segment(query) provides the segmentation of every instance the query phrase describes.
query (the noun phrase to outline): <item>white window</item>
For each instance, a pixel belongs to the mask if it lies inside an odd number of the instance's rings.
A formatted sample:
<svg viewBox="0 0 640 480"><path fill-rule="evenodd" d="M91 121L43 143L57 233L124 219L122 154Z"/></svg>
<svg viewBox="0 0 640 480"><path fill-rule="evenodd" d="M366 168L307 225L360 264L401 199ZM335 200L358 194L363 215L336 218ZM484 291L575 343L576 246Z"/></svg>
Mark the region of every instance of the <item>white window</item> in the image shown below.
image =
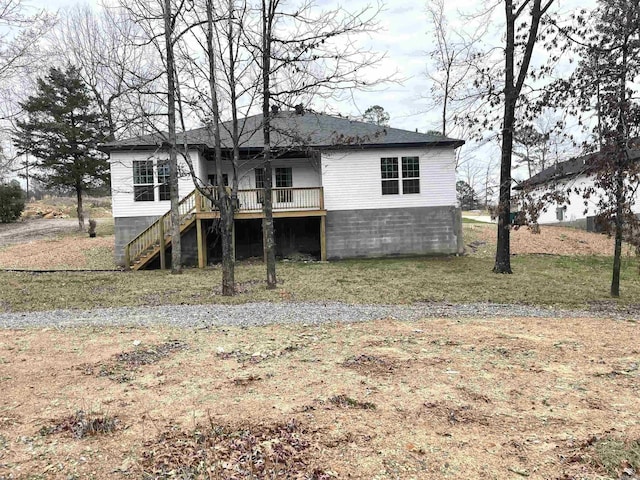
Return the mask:
<svg viewBox="0 0 640 480"><path fill-rule="evenodd" d="M382 195L411 194L420 194L420 178L419 157L415 156L401 158L402 186L402 192L400 192L400 170L399 159L396 157L381 158L381 169Z"/></svg>
<svg viewBox="0 0 640 480"><path fill-rule="evenodd" d="M154 185L153 164L153 160L144 160L142 161L133 161L133 173L134 195L134 201L154 201Z"/></svg>

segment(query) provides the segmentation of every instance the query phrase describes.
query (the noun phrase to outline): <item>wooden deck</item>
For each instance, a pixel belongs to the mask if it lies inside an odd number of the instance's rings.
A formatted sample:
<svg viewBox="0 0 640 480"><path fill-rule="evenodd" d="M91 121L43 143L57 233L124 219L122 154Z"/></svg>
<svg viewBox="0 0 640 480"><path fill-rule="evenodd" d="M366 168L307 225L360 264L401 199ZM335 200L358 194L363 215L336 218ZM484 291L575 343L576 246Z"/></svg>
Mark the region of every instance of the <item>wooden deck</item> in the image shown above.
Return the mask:
<svg viewBox="0 0 640 480"><path fill-rule="evenodd" d="M273 188L273 218L320 217L321 260L326 260L326 231L323 187L305 187L301 188ZM159 256L161 270L166 267L165 251L171 242L171 223L170 212L167 212L155 222L128 243L125 247L125 267L137 270L143 268ZM220 214L211 200L196 189L182 199L179 205L181 234L193 227L197 227L198 263L200 268L204 268L207 262L206 255L206 234L202 224L203 220L219 218ZM263 205L264 189L248 189L238 191L238 205L234 218L238 220L243 219L257 219L264 218Z"/></svg>

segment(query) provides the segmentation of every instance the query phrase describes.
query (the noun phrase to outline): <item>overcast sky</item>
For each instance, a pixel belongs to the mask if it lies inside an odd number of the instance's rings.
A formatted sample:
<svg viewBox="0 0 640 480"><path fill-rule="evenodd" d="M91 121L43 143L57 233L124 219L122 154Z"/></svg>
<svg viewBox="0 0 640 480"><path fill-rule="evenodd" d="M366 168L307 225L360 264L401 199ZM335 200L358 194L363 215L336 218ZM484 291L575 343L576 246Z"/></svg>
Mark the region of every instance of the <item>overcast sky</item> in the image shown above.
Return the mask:
<svg viewBox="0 0 640 480"><path fill-rule="evenodd" d="M382 75L394 75L401 81L378 88L372 92L355 93L354 102L345 102L335 105L333 109L345 114L355 115L362 112L368 107L375 104L383 106L390 114L392 126L413 130L417 128L421 131L438 128L438 113L428 109L424 98L430 95L430 84L425 75L427 52L430 48L432 40L425 6L429 0L386 0L379 18L380 29L366 40L374 50L387 54L376 72ZM456 20L457 12L462 11L467 13L484 8L485 0L446 0L446 7L454 26L459 26L460 22ZM29 3L34 6L54 10L82 3L72 0L33 0ZM555 0L559 9L567 11L580 6L591 7L596 0ZM342 0L343 5L351 11L371 4L373 0ZM332 0L323 0L318 3L333 3ZM91 0L87 3L97 4L97 0Z"/></svg>
<svg viewBox="0 0 640 480"><path fill-rule="evenodd" d="M394 74L401 81L378 87L375 91L356 93L352 101L344 101L333 104L331 110L347 115L359 115L368 107L376 104L382 106L390 114L392 126L412 130L418 129L423 132L430 129L439 130L439 111L427 106L431 85L425 74L427 59L427 53L433 42L425 6L429 0L386 0L382 12L378 17L380 28L364 41L374 50L387 55L375 71L382 76ZM457 28L464 27L458 15L459 10L467 13L480 10L486 4L485 0L446 0L446 6L452 25ZM579 7L589 8L595 6L596 0L556 0L555 8L565 13ZM73 0L31 0L31 6L55 10L81 3ZM349 11L365 7L375 0L318 0L322 6L340 1ZM493 28L493 39L489 41L499 45L503 34L500 22L503 14L501 0L490 0L494 4L498 2L499 6L496 10L496 24ZM539 46L537 55L545 55ZM97 0L92 0L87 3L97 4ZM487 153L487 157L495 153Z"/></svg>

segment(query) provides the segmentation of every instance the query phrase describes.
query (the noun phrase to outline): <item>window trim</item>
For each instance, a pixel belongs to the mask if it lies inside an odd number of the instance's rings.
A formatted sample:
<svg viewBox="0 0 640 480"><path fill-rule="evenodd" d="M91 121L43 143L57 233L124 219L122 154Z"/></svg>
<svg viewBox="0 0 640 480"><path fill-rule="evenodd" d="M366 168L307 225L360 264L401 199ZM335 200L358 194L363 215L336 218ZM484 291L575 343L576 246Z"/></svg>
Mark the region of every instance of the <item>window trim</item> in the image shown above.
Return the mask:
<svg viewBox="0 0 640 480"><path fill-rule="evenodd" d="M420 194L420 161L419 156L407 156L402 158L402 191L403 195L408 194ZM416 188L412 191L407 191L408 189L405 182L415 182ZM410 173L408 166L408 160L415 160L415 164ZM414 176L408 176L411 172ZM407 168L405 169L406 164Z"/></svg>
<svg viewBox="0 0 640 480"><path fill-rule="evenodd" d="M400 183L398 163L398 157L383 157L380 159L381 179L381 195L400 195ZM389 185L395 185L395 190L392 186L389 190ZM387 169L391 166L391 170Z"/></svg>
<svg viewBox="0 0 640 480"><path fill-rule="evenodd" d="M132 163L133 187L133 202L155 202L155 167L153 159L146 159L144 160L133 160ZM139 164L146 164L144 178L148 182L137 181L135 180L141 180L140 169ZM151 181L149 184L149 169L151 174Z"/></svg>
<svg viewBox="0 0 640 480"><path fill-rule="evenodd" d="M292 167L275 167L274 171L275 183L275 189L289 189L293 188L293 171ZM292 190L276 190L276 203L291 203L293 200L293 194ZM279 185L284 177L286 185Z"/></svg>
<svg viewBox="0 0 640 480"><path fill-rule="evenodd" d="M170 163L168 159L163 160L157 160L155 172L156 170L158 189L158 201L170 201ZM166 174L160 175L160 168L166 168L167 169ZM166 180L161 182L161 177Z"/></svg>

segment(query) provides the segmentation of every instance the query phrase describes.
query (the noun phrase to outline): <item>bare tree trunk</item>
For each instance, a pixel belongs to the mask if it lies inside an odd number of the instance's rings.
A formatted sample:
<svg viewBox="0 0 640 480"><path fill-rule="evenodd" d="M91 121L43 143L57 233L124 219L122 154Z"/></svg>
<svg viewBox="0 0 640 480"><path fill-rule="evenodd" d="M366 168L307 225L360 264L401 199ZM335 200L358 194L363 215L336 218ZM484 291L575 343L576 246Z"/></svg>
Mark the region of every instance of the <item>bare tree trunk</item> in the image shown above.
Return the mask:
<svg viewBox="0 0 640 480"><path fill-rule="evenodd" d="M273 183L270 134L271 130L270 115L270 82L272 27L276 1L272 0L262 0L262 58L263 100L262 104L263 120L263 150L264 172L264 198L263 209L264 213L263 226L264 251L267 273L267 288L272 289L276 287L275 237L274 232L272 194Z"/></svg>
<svg viewBox="0 0 640 480"><path fill-rule="evenodd" d="M172 273L177 274L182 272L179 204L178 171L176 144L177 140L176 131L175 81L175 66L172 37L172 27L171 0L164 0L164 24L165 28L164 32L166 51L168 90L167 92L168 114L168 137L169 159L169 176L171 211L171 242L172 246L171 267Z"/></svg>
<svg viewBox="0 0 640 480"><path fill-rule="evenodd" d="M502 135L501 162L498 211L497 242L495 262L493 272L511 274L510 255L510 217L511 177L511 166L513 147L513 129L515 117L515 105L517 97L514 85L515 30L515 16L513 10L512 0L505 0L506 24L507 31L506 35L504 105L504 111Z"/></svg>
<svg viewBox="0 0 640 480"><path fill-rule="evenodd" d="M620 284L621 262L623 231L623 209L624 197L623 193L624 185L624 178L622 172L618 172L616 180L616 190L615 194L616 198L615 235L614 257L611 290L610 292L612 297L620 297Z"/></svg>
<svg viewBox="0 0 640 480"><path fill-rule="evenodd" d="M217 201L220 213L219 231L222 245L222 295L231 296L235 293L235 257L233 249L233 239L234 209L229 195L223 181L222 154L220 132L220 123L219 106L216 87L216 75L215 56L213 44L214 27L213 22L213 5L212 1L207 1L207 51L209 63L209 82L211 101L214 141L214 147L217 183L216 187Z"/></svg>
<svg viewBox="0 0 640 480"><path fill-rule="evenodd" d="M525 48L522 57L519 61L519 69L516 76L516 24L528 3L522 3L516 11L512 0L505 0L506 32L505 66L504 109L500 178L496 256L493 272L511 274L510 255L510 229L511 173L513 146L513 135L515 120L515 112L518 100L527 75L537 37L541 18L555 0L546 0L546 4L542 7L542 0L533 0L531 7L531 17L526 38ZM524 36L519 32L518 37ZM519 44L523 39L518 39Z"/></svg>
<svg viewBox="0 0 640 480"><path fill-rule="evenodd" d="M615 227L615 235L614 258L611 288L611 297L620 297L620 284L621 262L623 227L623 212L625 200L625 188L624 184L625 174L629 165L629 161L627 149L627 141L629 134L626 122L628 106L627 89L627 75L629 51L629 34L627 30L627 34L622 49L622 56L620 68L618 115L616 146L616 165L615 200L616 204ZM624 28L628 28L630 21L628 17ZM631 11L627 10L627 17Z"/></svg>
<svg viewBox="0 0 640 480"><path fill-rule="evenodd" d="M77 206L77 215L79 227L79 231L84 231L84 214L83 209L82 188L78 185L76 185L75 190L76 190Z"/></svg>
<svg viewBox="0 0 640 480"><path fill-rule="evenodd" d="M500 177L498 212L497 243L495 262L493 270L496 273L512 273L510 262L510 218L511 176L511 158L513 146L513 127L514 115L513 100L507 97L507 89L505 89L505 115L503 131Z"/></svg>

